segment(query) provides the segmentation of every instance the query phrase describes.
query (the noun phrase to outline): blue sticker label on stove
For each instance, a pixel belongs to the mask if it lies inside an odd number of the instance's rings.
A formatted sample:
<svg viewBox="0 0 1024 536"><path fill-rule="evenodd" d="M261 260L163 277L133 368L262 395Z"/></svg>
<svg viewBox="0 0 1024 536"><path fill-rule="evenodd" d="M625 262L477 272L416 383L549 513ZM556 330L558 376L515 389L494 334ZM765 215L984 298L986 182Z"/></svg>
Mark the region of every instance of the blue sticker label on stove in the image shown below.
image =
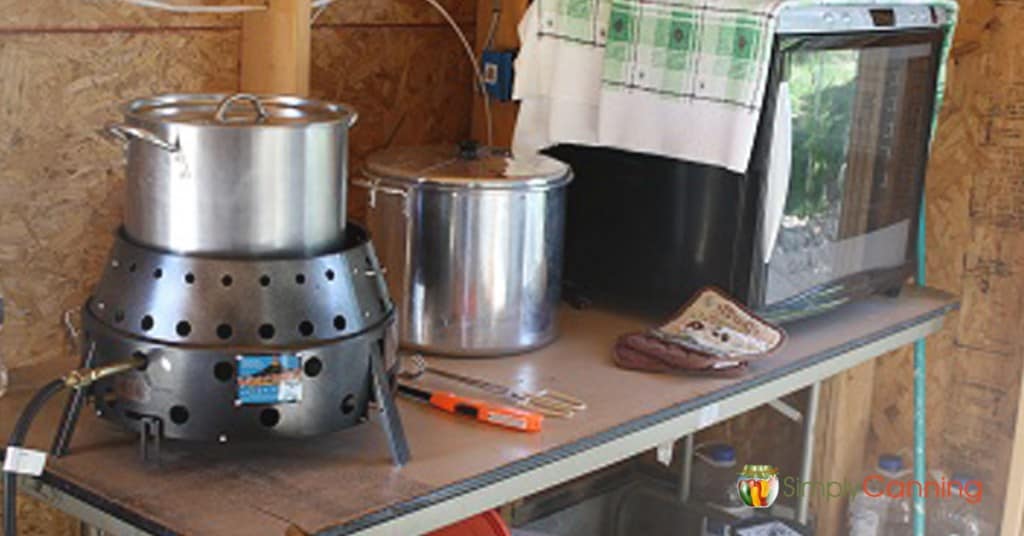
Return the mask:
<svg viewBox="0 0 1024 536"><path fill-rule="evenodd" d="M238 355L237 394L236 403L240 405L261 404L296 403L302 400L301 358L294 354L280 354L276 355Z"/></svg>

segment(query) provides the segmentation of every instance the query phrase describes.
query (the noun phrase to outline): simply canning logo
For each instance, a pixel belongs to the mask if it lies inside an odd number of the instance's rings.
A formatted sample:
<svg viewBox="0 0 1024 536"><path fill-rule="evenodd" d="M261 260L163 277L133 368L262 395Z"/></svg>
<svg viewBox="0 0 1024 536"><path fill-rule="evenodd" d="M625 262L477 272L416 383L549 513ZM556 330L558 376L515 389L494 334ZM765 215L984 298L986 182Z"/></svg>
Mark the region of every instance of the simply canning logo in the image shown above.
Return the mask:
<svg viewBox="0 0 1024 536"><path fill-rule="evenodd" d="M737 482L740 499L748 506L755 508L767 508L772 506L779 494L779 481L776 468L769 465L744 465Z"/></svg>
<svg viewBox="0 0 1024 536"><path fill-rule="evenodd" d="M941 499L957 497L970 504L978 504L983 498L983 489L981 481L965 479L949 479L943 476L935 479L922 481L898 478L876 473L867 476L864 480L858 483L847 481L803 481L795 477L788 476L781 479L782 495L788 497L815 496L826 499L851 499L858 493L874 498L883 496L892 499L912 498L916 496L927 499Z"/></svg>
<svg viewBox="0 0 1024 536"><path fill-rule="evenodd" d="M777 468L769 465L744 465L737 481L739 497L746 506L757 508L769 508L780 495L789 498L797 498L805 496L816 496L826 500L835 499L849 500L859 493L872 497L884 497L896 499L918 496L928 499L958 497L970 504L978 504L983 498L982 482L976 480L939 478L922 482L910 479L901 479L879 474L870 474L862 482L840 481L805 481L793 476L779 478Z"/></svg>

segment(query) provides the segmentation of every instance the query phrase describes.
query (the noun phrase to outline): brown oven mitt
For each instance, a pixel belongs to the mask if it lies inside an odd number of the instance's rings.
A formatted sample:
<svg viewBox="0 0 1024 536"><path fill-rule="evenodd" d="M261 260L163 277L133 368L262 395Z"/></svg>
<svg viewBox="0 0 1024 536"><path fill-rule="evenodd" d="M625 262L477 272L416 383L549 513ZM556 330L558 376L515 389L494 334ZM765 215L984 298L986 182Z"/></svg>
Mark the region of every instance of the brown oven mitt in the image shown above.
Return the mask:
<svg viewBox="0 0 1024 536"><path fill-rule="evenodd" d="M749 371L749 361L767 356L782 346L786 336L782 329L760 318L720 290L709 287L701 290L669 321L660 327L643 332L625 334L617 340L614 349L615 363L622 368L655 372L677 372L718 377L737 377Z"/></svg>
<svg viewBox="0 0 1024 536"><path fill-rule="evenodd" d="M662 373L674 373L678 372L723 377L737 377L743 375L748 369L748 361L724 361L706 356L683 347L663 340L647 332L638 332L624 335L617 340L614 350L615 363L622 368Z"/></svg>

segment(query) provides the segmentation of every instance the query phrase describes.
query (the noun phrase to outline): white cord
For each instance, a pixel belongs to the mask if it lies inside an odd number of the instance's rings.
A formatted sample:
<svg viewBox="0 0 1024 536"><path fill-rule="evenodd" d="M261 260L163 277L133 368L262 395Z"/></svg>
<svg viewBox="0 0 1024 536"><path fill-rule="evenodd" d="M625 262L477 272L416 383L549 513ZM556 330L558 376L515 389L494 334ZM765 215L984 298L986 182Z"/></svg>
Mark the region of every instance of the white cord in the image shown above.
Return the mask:
<svg viewBox="0 0 1024 536"><path fill-rule="evenodd" d="M484 46L484 50L490 49L493 45L496 34L497 28L499 24L501 16L501 10L494 10L492 14Z"/></svg>
<svg viewBox="0 0 1024 536"><path fill-rule="evenodd" d="M263 11L267 9L267 5L220 5L216 6L175 4L159 0L120 0L127 3L142 7L157 9L165 11L181 13L239 13L259 11Z"/></svg>
<svg viewBox="0 0 1024 536"><path fill-rule="evenodd" d="M157 9L165 11L183 13L241 13L267 10L267 5L206 6L202 5L186 5L170 3L162 0L121 0L121 1L142 7ZM311 17L310 25L336 0L315 0L311 3L311 7L314 11Z"/></svg>
<svg viewBox="0 0 1024 536"><path fill-rule="evenodd" d="M465 34L447 10L435 0L424 0L438 11L457 35L472 66L477 83L484 100L484 111L487 147L493 146L493 129L490 106L490 101L489 96L486 90L486 83L481 72L480 64L477 60L476 55Z"/></svg>
<svg viewBox="0 0 1024 536"><path fill-rule="evenodd" d="M311 8L314 10L311 16L310 25L314 25L313 24L335 0L316 0L311 3Z"/></svg>

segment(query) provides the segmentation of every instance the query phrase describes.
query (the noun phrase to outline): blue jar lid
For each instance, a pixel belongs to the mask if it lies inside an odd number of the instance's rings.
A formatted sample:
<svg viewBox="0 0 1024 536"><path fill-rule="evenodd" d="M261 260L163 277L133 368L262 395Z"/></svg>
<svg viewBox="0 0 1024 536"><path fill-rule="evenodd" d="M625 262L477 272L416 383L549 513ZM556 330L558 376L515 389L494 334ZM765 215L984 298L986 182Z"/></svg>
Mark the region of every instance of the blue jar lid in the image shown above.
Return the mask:
<svg viewBox="0 0 1024 536"><path fill-rule="evenodd" d="M726 462L734 462L736 459L735 450L731 445L725 444L715 444L717 445L712 445L707 448L707 454L713 461L725 463Z"/></svg>
<svg viewBox="0 0 1024 536"><path fill-rule="evenodd" d="M904 467L902 457L898 455L884 454L878 457L878 468L886 472L895 473L903 470Z"/></svg>

